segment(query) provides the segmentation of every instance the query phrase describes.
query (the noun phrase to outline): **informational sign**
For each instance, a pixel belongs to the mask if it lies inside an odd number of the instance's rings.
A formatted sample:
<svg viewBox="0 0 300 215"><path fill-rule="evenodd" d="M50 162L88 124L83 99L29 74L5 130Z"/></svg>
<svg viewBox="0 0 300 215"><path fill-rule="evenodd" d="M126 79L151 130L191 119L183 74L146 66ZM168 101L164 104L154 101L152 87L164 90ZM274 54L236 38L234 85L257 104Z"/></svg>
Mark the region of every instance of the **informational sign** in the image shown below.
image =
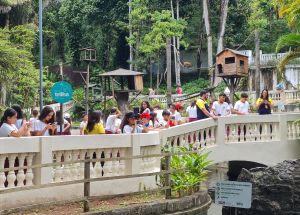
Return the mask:
<svg viewBox="0 0 300 215"><path fill-rule="evenodd" d="M227 181L220 181L216 183L215 192L215 203L218 204L225 206L231 207L242 208L251 208L252 190L252 184L247 182Z"/></svg>
<svg viewBox="0 0 300 215"><path fill-rule="evenodd" d="M59 103L65 103L71 100L72 98L72 93L73 93L71 85L67 82L63 81L59 82L57 82L52 86L51 91L51 95L53 100Z"/></svg>

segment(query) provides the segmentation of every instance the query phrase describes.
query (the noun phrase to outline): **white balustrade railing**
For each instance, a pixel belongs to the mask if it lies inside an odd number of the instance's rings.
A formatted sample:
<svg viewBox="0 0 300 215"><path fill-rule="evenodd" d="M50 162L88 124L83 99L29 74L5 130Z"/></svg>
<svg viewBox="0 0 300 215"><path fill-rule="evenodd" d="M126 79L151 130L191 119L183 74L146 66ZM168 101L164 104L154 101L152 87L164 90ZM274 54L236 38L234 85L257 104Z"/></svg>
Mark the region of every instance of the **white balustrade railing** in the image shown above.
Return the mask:
<svg viewBox="0 0 300 215"><path fill-rule="evenodd" d="M282 153L280 158L285 159L299 157L300 151L295 147L300 145L300 125L294 121L300 118L300 113L285 113L260 116L256 114L252 114L245 116L236 116L222 117L217 120L207 119L181 125L148 134L115 135L67 136L43 137L9 138L0 138L0 168L22 167L17 171L0 171L0 190L15 188L25 186L49 184L59 182L65 182L82 179L84 175L84 164L79 162L71 163L70 161L82 160L86 158L121 158L103 162L90 162L90 172L92 178L102 178L113 176L120 176L156 172L160 171L160 157L150 157L150 155L161 153L162 147L169 146L174 149L184 146L211 151L213 158L219 163L221 157L228 161L240 155L239 159L258 160L262 162L266 159L270 161L279 159L277 155L268 156L269 150L277 147ZM67 185L56 187L47 188L48 192L22 191L14 193L1 194L0 199L4 203L0 205L0 210L22 204L42 203L46 200L69 200L82 194L82 184L72 186ZM92 182L94 195L104 195L131 192L137 192L142 186L155 188L156 184L154 175L145 178L119 179L106 181ZM53 167L44 167L31 169L30 166L53 163ZM145 155L143 158L128 159L128 157ZM258 155L261 151L266 153L266 158ZM63 165L58 162L69 162Z"/></svg>

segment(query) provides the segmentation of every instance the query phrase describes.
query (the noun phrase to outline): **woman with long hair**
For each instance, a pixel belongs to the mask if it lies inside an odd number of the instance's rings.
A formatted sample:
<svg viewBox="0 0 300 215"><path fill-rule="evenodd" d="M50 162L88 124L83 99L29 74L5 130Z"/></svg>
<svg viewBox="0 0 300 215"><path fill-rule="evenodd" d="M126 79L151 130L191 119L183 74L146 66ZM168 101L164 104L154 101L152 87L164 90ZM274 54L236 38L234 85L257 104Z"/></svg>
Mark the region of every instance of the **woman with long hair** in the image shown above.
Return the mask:
<svg viewBox="0 0 300 215"><path fill-rule="evenodd" d="M25 119L21 106L17 104L13 104L11 108L15 110L17 112L17 116L16 127L19 129L22 127L24 119Z"/></svg>
<svg viewBox="0 0 300 215"><path fill-rule="evenodd" d="M258 110L258 112L260 115L271 114L271 110L273 106L273 102L271 98L269 96L268 90L266 89L264 89L261 94L260 98L256 100L256 106Z"/></svg>
<svg viewBox="0 0 300 215"><path fill-rule="evenodd" d="M150 114L152 110L152 109L149 102L148 101L144 101L141 103L140 110L140 114L145 113L143 112Z"/></svg>
<svg viewBox="0 0 300 215"><path fill-rule="evenodd" d="M137 125L137 117L133 112L130 112L126 113L121 124L120 128L122 132L123 133L127 134L138 133L147 133L148 131L148 127L147 129L144 125L140 125L142 126Z"/></svg>
<svg viewBox="0 0 300 215"><path fill-rule="evenodd" d="M56 112L56 124L57 128L56 131L56 135L69 135L69 133L67 132L71 125L70 124L67 120L63 118L60 110L59 110L57 111ZM60 127L62 124L62 132L60 131Z"/></svg>
<svg viewBox="0 0 300 215"><path fill-rule="evenodd" d="M17 137L26 136L27 133L28 135L29 127L29 122L28 124L25 120L20 129L18 129L15 125L17 121L17 113L14 109L10 108L7 109L6 109L0 121L0 137Z"/></svg>
<svg viewBox="0 0 300 215"><path fill-rule="evenodd" d="M197 120L197 113L196 100L193 100L190 105L190 106L187 107L186 111L188 114L189 122L193 122Z"/></svg>
<svg viewBox="0 0 300 215"><path fill-rule="evenodd" d="M35 136L47 136L54 135L56 129L56 125L54 124L55 120L55 113L51 106L45 106L42 110L37 121L34 123L32 131L32 135Z"/></svg>
<svg viewBox="0 0 300 215"><path fill-rule="evenodd" d="M105 130L102 123L101 122L101 115L102 115L101 111L93 111L92 113L88 115L88 122L84 130L84 134L87 135L104 134L105 134Z"/></svg>

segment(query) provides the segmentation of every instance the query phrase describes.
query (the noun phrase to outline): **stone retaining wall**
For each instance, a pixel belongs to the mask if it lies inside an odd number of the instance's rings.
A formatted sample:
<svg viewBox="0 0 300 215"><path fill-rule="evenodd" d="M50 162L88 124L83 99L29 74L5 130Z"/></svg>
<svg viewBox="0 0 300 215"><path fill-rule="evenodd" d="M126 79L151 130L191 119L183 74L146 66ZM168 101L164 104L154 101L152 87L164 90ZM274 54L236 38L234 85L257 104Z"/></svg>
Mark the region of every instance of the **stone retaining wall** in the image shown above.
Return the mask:
<svg viewBox="0 0 300 215"><path fill-rule="evenodd" d="M162 202L154 202L150 203L131 206L129 207L102 212L92 212L86 214L90 215L160 215L164 214L183 215L207 215L207 212L211 204L211 199L207 192L208 191L202 191L194 194L190 196L188 196L178 199L166 200Z"/></svg>

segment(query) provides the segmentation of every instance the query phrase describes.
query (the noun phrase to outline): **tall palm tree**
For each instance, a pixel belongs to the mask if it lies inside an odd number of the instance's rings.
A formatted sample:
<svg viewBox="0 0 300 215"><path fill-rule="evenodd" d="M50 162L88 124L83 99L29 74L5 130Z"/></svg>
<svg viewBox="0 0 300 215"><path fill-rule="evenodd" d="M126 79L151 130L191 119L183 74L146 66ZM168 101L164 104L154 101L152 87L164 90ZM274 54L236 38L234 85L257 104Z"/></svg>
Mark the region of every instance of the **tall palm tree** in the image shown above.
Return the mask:
<svg viewBox="0 0 300 215"><path fill-rule="evenodd" d="M278 75L281 80L285 80L284 69L287 64L292 60L296 58L300 57L300 35L297 30L300 30L300 0L273 0L273 2L274 6L278 8L278 13L280 17L284 17L287 21L290 27L294 29L295 29L296 33L291 33L283 36L278 39L277 43L276 52L278 52L282 49L285 48L289 48L290 50L286 56L280 60L277 66L279 74Z"/></svg>

